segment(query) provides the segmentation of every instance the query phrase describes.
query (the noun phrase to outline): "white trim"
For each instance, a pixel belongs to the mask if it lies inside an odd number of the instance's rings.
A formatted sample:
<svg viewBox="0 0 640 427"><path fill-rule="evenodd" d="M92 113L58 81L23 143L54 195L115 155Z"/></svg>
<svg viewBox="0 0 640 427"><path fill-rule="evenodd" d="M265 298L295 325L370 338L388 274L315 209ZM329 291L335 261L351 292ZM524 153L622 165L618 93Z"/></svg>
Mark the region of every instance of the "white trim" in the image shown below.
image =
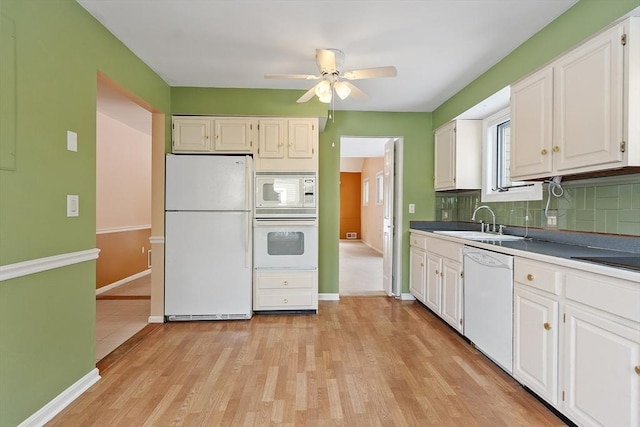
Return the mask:
<svg viewBox="0 0 640 427"><path fill-rule="evenodd" d="M165 242L165 237L163 236L150 236L149 240L151 244L164 244Z"/></svg>
<svg viewBox="0 0 640 427"><path fill-rule="evenodd" d="M96 229L96 234L106 234L111 233L124 232L141 230L150 229L152 224L144 224L142 225L127 226L119 227L112 227L100 229Z"/></svg>
<svg viewBox="0 0 640 427"><path fill-rule="evenodd" d="M95 248L82 251L68 253L46 257L0 266L0 282L16 278L57 268L63 267L83 262L97 259L99 255L100 249Z"/></svg>
<svg viewBox="0 0 640 427"><path fill-rule="evenodd" d="M413 294L408 293L402 293L400 297L401 300L408 301L412 301L417 299L412 295Z"/></svg>
<svg viewBox="0 0 640 427"><path fill-rule="evenodd" d="M42 426L52 419L101 378L97 368L93 368L92 370L69 387L28 418L18 425L18 427L29 427Z"/></svg>
<svg viewBox="0 0 640 427"><path fill-rule="evenodd" d="M340 300L339 293L319 293L318 296L318 300L321 301L336 301Z"/></svg>
<svg viewBox="0 0 640 427"><path fill-rule="evenodd" d="M151 274L151 269L148 269L141 272L132 275L118 281L112 283L108 285L96 289L96 295L98 295L113 289L124 284L134 280L145 276Z"/></svg>
<svg viewBox="0 0 640 427"><path fill-rule="evenodd" d="M396 141L397 143L395 157L395 162L394 171L395 175L394 194L394 240L395 266L394 270L395 276L393 282L393 287L392 292L396 295L401 294L403 285L403 236L406 234L408 240L410 234L405 232L403 217L403 213L404 203L403 199L404 177L404 137L399 137Z"/></svg>
<svg viewBox="0 0 640 427"><path fill-rule="evenodd" d="M164 317L162 316L149 316L148 321L148 323L164 323Z"/></svg>

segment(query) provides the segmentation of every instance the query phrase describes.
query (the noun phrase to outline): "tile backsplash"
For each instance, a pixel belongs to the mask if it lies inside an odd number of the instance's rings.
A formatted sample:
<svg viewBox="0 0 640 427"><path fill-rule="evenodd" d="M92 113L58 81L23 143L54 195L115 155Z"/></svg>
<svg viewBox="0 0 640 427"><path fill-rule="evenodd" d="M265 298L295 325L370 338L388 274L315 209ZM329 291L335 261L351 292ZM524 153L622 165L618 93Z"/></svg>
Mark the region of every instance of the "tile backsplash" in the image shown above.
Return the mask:
<svg viewBox="0 0 640 427"><path fill-rule="evenodd" d="M562 193L561 197L549 196L548 186L544 183L543 201L501 202L482 203L480 199L481 194L480 190L454 193L436 192L436 221L470 221L474 209L483 204L490 206L496 215L496 223L505 225L526 226L545 228L556 228L562 230L593 232L640 236L640 174L601 178L579 181L562 182ZM557 227L548 227L545 212L548 202L548 210L557 210ZM491 214L486 210L480 210L476 216L476 220L491 221Z"/></svg>

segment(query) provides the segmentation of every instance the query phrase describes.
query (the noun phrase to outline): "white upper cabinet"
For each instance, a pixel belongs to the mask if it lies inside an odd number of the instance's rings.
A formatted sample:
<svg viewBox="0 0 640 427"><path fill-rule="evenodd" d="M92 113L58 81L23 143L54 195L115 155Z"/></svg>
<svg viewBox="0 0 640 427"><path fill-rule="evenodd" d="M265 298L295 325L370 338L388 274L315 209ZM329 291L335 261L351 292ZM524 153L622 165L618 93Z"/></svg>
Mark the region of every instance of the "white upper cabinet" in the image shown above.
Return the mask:
<svg viewBox="0 0 640 427"><path fill-rule="evenodd" d="M255 159L255 171L273 171L277 170L288 171L318 171L318 119L314 118L265 118L258 120L259 138L259 143Z"/></svg>
<svg viewBox="0 0 640 427"><path fill-rule="evenodd" d="M640 18L630 18L604 31L563 55L547 66L512 85L511 113L512 127L512 150L511 179L531 179L591 172L615 168L640 165L640 120L636 120L640 112L640 83L637 77L640 72Z"/></svg>
<svg viewBox="0 0 640 427"><path fill-rule="evenodd" d="M254 141L258 133L253 130L257 128L257 120L248 118L216 118L214 122L215 135L214 140L214 147L215 151L243 152L252 152Z"/></svg>
<svg viewBox="0 0 640 427"><path fill-rule="evenodd" d="M455 120L446 124L435 130L434 155L434 186L436 190L475 189L481 188L481 120Z"/></svg>
<svg viewBox="0 0 640 427"><path fill-rule="evenodd" d="M211 137L211 120L207 118L193 117L182 117L178 118L174 117L172 125L172 152L210 152L212 148Z"/></svg>
<svg viewBox="0 0 640 427"><path fill-rule="evenodd" d="M251 118L233 117L213 117L201 116L197 117L183 116L173 117L172 153L253 153L253 141L257 139L256 125L257 121Z"/></svg>

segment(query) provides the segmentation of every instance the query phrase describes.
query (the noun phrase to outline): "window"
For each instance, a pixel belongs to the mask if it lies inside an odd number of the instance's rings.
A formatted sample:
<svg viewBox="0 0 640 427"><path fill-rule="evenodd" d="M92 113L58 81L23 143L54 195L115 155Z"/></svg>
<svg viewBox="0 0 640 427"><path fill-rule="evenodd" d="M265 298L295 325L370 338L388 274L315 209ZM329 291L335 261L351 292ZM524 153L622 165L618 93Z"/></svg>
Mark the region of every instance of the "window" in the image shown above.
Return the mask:
<svg viewBox="0 0 640 427"><path fill-rule="evenodd" d="M363 206L368 206L369 202L369 180L368 178L363 181L362 190L362 202Z"/></svg>
<svg viewBox="0 0 640 427"><path fill-rule="evenodd" d="M381 204L383 203L383 175L382 171L376 174L376 204L380 205Z"/></svg>
<svg viewBox="0 0 640 427"><path fill-rule="evenodd" d="M542 200L542 188L540 183L511 181L509 171L510 147L510 124L509 109L507 108L483 120L483 166L482 201L509 201Z"/></svg>

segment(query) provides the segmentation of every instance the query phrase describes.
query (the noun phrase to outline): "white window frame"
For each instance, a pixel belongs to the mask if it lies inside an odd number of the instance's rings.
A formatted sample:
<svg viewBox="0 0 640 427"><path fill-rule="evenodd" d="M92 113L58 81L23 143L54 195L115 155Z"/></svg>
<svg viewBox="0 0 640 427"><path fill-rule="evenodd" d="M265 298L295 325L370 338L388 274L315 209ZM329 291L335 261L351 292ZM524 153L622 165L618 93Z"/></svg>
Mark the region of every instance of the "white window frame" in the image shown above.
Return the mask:
<svg viewBox="0 0 640 427"><path fill-rule="evenodd" d="M368 206L369 202L369 178L367 178L363 180L362 187L362 205L364 206Z"/></svg>
<svg viewBox="0 0 640 427"><path fill-rule="evenodd" d="M482 129L483 134L482 141L482 150L483 154L482 165L482 179L481 202L488 202L519 201L538 200L542 200L542 183L536 181L532 186L511 188L507 191L492 190L497 187L495 180L496 174L496 159L494 155L496 151L496 127L500 124L510 119L510 109L506 108L484 119Z"/></svg>
<svg viewBox="0 0 640 427"><path fill-rule="evenodd" d="M384 196L383 181L383 173L384 172L380 171L376 174L376 205L382 205L383 203Z"/></svg>

